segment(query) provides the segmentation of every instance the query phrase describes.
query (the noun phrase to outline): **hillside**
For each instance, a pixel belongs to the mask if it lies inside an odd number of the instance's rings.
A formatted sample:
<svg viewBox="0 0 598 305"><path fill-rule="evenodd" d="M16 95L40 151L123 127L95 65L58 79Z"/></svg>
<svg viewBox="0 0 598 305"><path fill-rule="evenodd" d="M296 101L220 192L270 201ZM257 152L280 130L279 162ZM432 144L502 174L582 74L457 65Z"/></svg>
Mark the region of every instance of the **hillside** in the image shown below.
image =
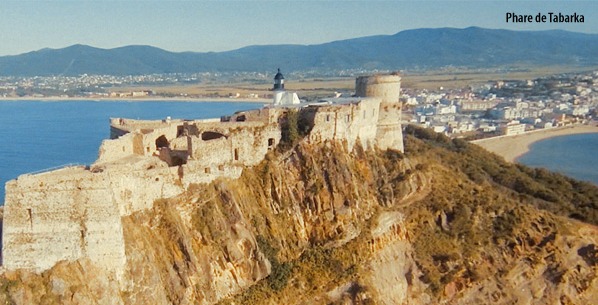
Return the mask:
<svg viewBox="0 0 598 305"><path fill-rule="evenodd" d="M484 67L565 65L582 66L598 64L598 60L594 55L598 53L598 35L559 31L520 31L498 30L471 27L463 29L446 28L406 30L393 35L380 35L337 41L315 45L275 45L251 46L231 51L200 53L189 52L175 53L149 46L129 46L112 49L101 49L83 45L75 45L61 49L44 49L14 56L0 57L0 75L15 76L75 75L88 74L131 75L161 73L182 73L243 71L256 72L269 71L276 67L280 67L289 72L298 71L335 71L347 69L386 70L436 68L450 66L477 68Z"/></svg>
<svg viewBox="0 0 598 305"><path fill-rule="evenodd" d="M427 130L408 127L406 131L406 154L359 149L349 152L339 143L330 142L320 145L302 144L270 153L262 163L244 171L239 180L221 179L207 185L193 185L181 196L156 202L153 209L135 213L123 219L127 260L124 285L120 286L87 260L60 263L50 270L38 275L23 271L5 272L0 280L0 303L13 304L425 304L511 304L515 302L589 304L598 297L598 228L598 188L557 174L508 163L476 146L460 140L452 140Z"/></svg>

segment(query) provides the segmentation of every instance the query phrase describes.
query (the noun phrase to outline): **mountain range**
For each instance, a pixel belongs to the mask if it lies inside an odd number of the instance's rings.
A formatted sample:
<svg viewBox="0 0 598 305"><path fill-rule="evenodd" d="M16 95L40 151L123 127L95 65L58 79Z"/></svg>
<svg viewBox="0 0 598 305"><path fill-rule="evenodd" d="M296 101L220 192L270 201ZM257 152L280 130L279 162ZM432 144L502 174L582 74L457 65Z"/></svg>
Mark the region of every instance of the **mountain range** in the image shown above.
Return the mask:
<svg viewBox="0 0 598 305"><path fill-rule="evenodd" d="M313 45L268 45L250 46L226 52L172 52L150 46L127 46L110 49L104 49L83 45L75 45L60 49L44 49L18 55L0 57L0 76L34 76L95 74L118 75L133 75L163 73L228 72L240 71L249 72L271 70L279 66L288 72L299 71L332 71L350 69L360 69L371 70L430 69L451 66L473 68L516 66L566 65L587 66L598 64L598 34L586 34L559 30L537 31L514 31L470 27L465 29L445 28L405 30L393 35L381 35L364 37Z"/></svg>

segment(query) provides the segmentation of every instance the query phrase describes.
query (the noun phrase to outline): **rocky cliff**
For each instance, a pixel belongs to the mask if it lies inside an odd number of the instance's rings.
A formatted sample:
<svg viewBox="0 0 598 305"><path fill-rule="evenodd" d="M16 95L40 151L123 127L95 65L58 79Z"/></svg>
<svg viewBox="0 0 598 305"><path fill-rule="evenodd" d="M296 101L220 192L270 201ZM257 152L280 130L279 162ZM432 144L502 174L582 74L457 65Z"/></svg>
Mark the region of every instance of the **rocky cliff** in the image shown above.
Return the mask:
<svg viewBox="0 0 598 305"><path fill-rule="evenodd" d="M86 259L60 263L40 274L20 270L4 272L0 281L0 303L13 304L439 304L544 304L548 303L589 304L598 298L598 228L598 189L594 186L545 171L507 163L477 147L459 140L451 140L420 129L406 128L405 152L366 150L357 145L350 153L342 143L328 141L318 145L301 142L289 149L270 152L261 164L245 170L239 179L219 179L209 184L192 185L181 195L156 201L152 208L135 212L122 218L126 262L121 281Z"/></svg>

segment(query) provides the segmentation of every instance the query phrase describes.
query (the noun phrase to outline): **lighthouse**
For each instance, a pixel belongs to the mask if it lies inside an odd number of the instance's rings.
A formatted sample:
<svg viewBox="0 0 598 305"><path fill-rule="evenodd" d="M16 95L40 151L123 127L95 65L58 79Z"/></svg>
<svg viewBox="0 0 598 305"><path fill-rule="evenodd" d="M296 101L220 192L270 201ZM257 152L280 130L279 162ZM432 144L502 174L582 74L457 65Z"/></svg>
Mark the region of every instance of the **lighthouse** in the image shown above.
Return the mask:
<svg viewBox="0 0 598 305"><path fill-rule="evenodd" d="M280 71L280 68L278 68L278 72L276 74L274 78L274 84L273 91L284 91L284 77Z"/></svg>
<svg viewBox="0 0 598 305"><path fill-rule="evenodd" d="M285 91L284 86L284 77L280 71L279 67L274 79L274 84L272 90L274 91L273 98L273 105L293 105L300 104L300 101L296 93L290 92Z"/></svg>

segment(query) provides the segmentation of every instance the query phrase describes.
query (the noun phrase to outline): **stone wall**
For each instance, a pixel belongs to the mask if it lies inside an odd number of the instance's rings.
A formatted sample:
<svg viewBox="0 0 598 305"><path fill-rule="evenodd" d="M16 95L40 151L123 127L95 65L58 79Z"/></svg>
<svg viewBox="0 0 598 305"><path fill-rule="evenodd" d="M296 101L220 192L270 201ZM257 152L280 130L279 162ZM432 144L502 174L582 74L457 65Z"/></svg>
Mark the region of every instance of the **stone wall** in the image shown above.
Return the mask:
<svg viewBox="0 0 598 305"><path fill-rule="evenodd" d="M265 124L258 122L246 122L242 123L226 123L195 126L198 132L198 136L188 136L188 147L190 159L182 168L183 183L187 185L191 183L208 183L219 177L237 178L241 175L243 167L255 165L262 161L268 150L274 149L281 139L281 131L277 124Z"/></svg>
<svg viewBox="0 0 598 305"><path fill-rule="evenodd" d="M162 137L168 142L167 145L181 137L182 133L190 126L203 125L207 126L220 124L221 119L187 120L151 120L111 119L111 139L102 141L99 151L98 162L103 163L116 161L125 157L132 155L139 155L150 156L159 155L159 146L158 139ZM179 140L179 147L181 146Z"/></svg>
<svg viewBox="0 0 598 305"><path fill-rule="evenodd" d="M226 118L227 117L223 118L224 121L237 122L242 122L246 121L268 123L266 124L276 123L281 112L281 108L267 107L263 108L254 110L242 111L236 113L230 117Z"/></svg>
<svg viewBox="0 0 598 305"><path fill-rule="evenodd" d="M184 191L184 185L182 184L178 167L171 167L157 158L146 158L144 159L125 159L122 163L106 165L101 174L108 176L110 182L109 186L112 190L111 196L118 206L121 216L126 216L138 211L152 208L155 200L163 198L167 198L178 195Z"/></svg>
<svg viewBox="0 0 598 305"><path fill-rule="evenodd" d="M19 268L32 269L38 272L48 269L61 260L75 260L82 257L88 257L100 266L116 271L125 265L123 235L119 209L116 202L112 200L110 184L106 175L93 175L81 168L70 168L34 176L24 175L7 183L3 239L4 266L9 270Z"/></svg>
<svg viewBox="0 0 598 305"><path fill-rule="evenodd" d="M269 148L273 148L280 142L280 129L277 124L266 124L259 122L250 122L234 123L207 124L198 124L194 126L197 131L197 135L190 135L190 157L196 161L209 164L237 163L235 164L250 166L259 163ZM237 151L236 158L234 151ZM272 139L269 143L268 139Z"/></svg>
<svg viewBox="0 0 598 305"><path fill-rule="evenodd" d="M133 155L143 155L143 151L142 134L137 134L129 133L124 135L117 139L111 139L102 141L99 149L98 158L97 162L109 162L115 160L121 159Z"/></svg>
<svg viewBox="0 0 598 305"><path fill-rule="evenodd" d="M98 160L90 169L80 168L70 168L34 175L23 175L7 184L3 239L4 266L8 269L25 268L40 272L50 268L61 260L75 260L86 256L99 266L115 273L122 271L125 263L124 245L121 218L138 211L152 208L155 200L172 197L182 193L191 183L208 183L220 177L239 178L244 167L254 165L260 162L269 149L273 149L280 140L280 130L277 124L267 124L260 122L202 122L192 124L195 135L179 135L181 125L161 126L151 130L145 129L126 134L117 139L107 140L102 143ZM182 166L171 166L154 156L157 152L157 141L159 137L175 142L180 149L185 142L191 158Z"/></svg>
<svg viewBox="0 0 598 305"><path fill-rule="evenodd" d="M156 143L157 139L163 136L168 140L171 140L176 138L179 126L175 125L164 126L154 129L143 129L125 134L116 139L110 139L102 141L99 151L98 159L95 163L102 163L113 162L126 157L133 155L148 156L157 155L159 150Z"/></svg>
<svg viewBox="0 0 598 305"><path fill-rule="evenodd" d="M375 143L380 104L380 100L375 98L359 99L335 99L335 104L320 104L309 107L304 111L304 115L313 122L313 126L308 138L311 143L316 143L328 140L333 140L346 141L350 151L358 140L364 148L370 147Z"/></svg>
<svg viewBox="0 0 598 305"><path fill-rule="evenodd" d="M221 121L221 118L217 118L193 120L175 119L151 120L142 120L119 118L111 118L110 121L111 130L115 131L110 133L118 136L111 138L115 139L124 134L135 131L150 130L154 130L164 128L176 128L185 124L212 123L216 123Z"/></svg>
<svg viewBox="0 0 598 305"><path fill-rule="evenodd" d="M136 211L151 208L155 200L175 196L183 191L176 168L170 168L157 159L139 159L131 158L122 163L103 167L94 167L91 171L81 167L73 167L35 175L24 175L7 183L2 246L4 258L3 265L8 269L25 268L40 272L50 268L61 260L74 260L84 257L88 257L99 266L113 272L118 276L125 263L124 245L121 218Z"/></svg>

